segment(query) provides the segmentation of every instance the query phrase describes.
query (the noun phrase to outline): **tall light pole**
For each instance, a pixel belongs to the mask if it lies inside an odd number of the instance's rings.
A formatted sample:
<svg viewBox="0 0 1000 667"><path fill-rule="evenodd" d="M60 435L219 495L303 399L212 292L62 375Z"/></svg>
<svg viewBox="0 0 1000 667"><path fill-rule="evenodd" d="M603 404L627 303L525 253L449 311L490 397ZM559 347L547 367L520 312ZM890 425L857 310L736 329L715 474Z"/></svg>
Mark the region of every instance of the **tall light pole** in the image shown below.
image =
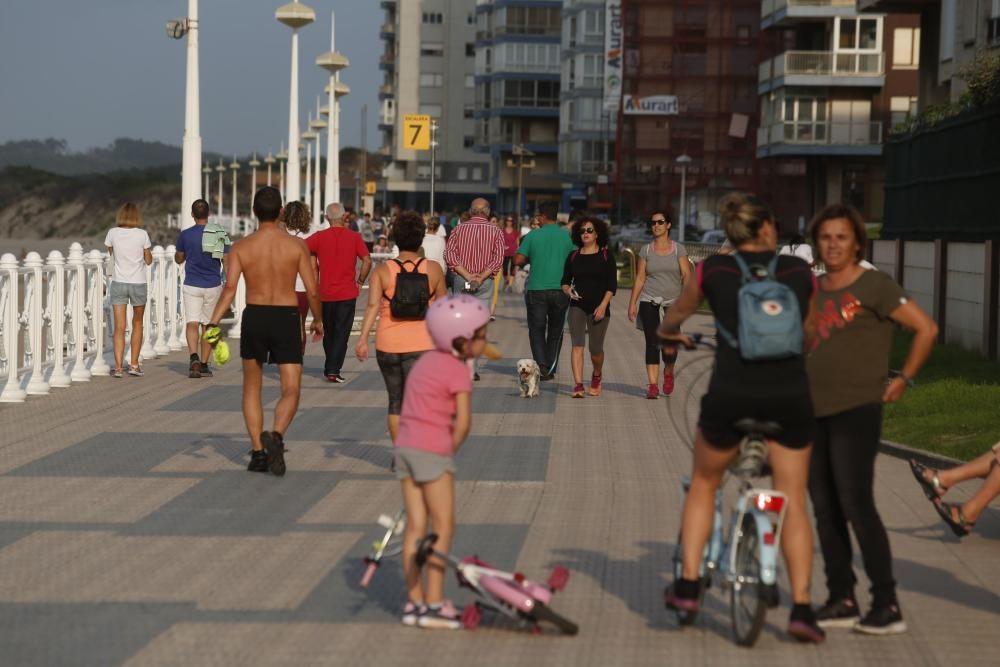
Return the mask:
<svg viewBox="0 0 1000 667"><path fill-rule="evenodd" d="M210 176L213 170L211 166L206 163L203 169L204 179L203 198L208 200L210 194Z"/></svg>
<svg viewBox="0 0 1000 667"><path fill-rule="evenodd" d="M285 166L288 159L288 155L284 148L284 145L282 141L280 152L276 157L279 162L279 190L284 195L285 187Z"/></svg>
<svg viewBox="0 0 1000 667"><path fill-rule="evenodd" d="M321 207L322 203L321 176L321 146L322 130L327 128L327 122L322 119L319 96L317 96L317 112L316 117L310 124L310 128L316 135L315 169L314 180L315 185L311 202L314 223L318 226L322 221Z"/></svg>
<svg viewBox="0 0 1000 667"><path fill-rule="evenodd" d="M431 158L430 181L430 202L429 211L432 215L435 211L434 203L435 205L436 171L436 151L438 144L436 140L437 131L439 127L436 120L432 119L430 129L430 144Z"/></svg>
<svg viewBox="0 0 1000 667"><path fill-rule="evenodd" d="M687 165L692 162L692 158L686 154L683 154L675 160L681 167L681 182L680 221L678 239L679 243L684 243L685 237L685 230L687 222L686 184L686 175Z"/></svg>
<svg viewBox="0 0 1000 667"><path fill-rule="evenodd" d="M312 117L310 111L306 126L307 130L301 134L301 138L305 145L306 150L305 169L305 186L302 201L307 205L311 206L311 202L313 187L311 168L312 162L312 140L316 137L316 133L309 129L312 123Z"/></svg>
<svg viewBox="0 0 1000 667"><path fill-rule="evenodd" d="M219 163L215 170L218 175L218 211L217 215L221 218L224 212L223 203L223 180L226 169L221 158L220 159Z"/></svg>
<svg viewBox="0 0 1000 667"><path fill-rule="evenodd" d="M248 163L252 170L251 181L249 192L249 204L248 211L252 212L253 199L257 183L257 174L256 176L257 167L260 166L261 162L257 160L257 155L255 151L252 158Z"/></svg>
<svg viewBox="0 0 1000 667"><path fill-rule="evenodd" d="M264 161L267 167L267 186L270 187L272 186L272 167L276 160L270 151Z"/></svg>
<svg viewBox="0 0 1000 667"><path fill-rule="evenodd" d="M517 202L515 209L519 221L523 215L523 202L524 198L523 177L523 170L526 168L530 169L536 167L533 159L525 164L525 157L534 157L534 153L523 146L523 144L514 144L512 148L512 155L517 157L517 161L511 160L506 161L509 168L517 167Z"/></svg>
<svg viewBox="0 0 1000 667"><path fill-rule="evenodd" d="M298 29L313 22L316 14L313 9L296 0L277 9L275 15L277 20L292 29L291 69L289 110L288 151L289 168L285 188L285 202L298 198L300 192L299 153L298 83L299 72L298 63L299 50Z"/></svg>
<svg viewBox="0 0 1000 667"><path fill-rule="evenodd" d="M232 234L236 234L236 230L238 215L237 195L238 173L240 166L236 159L235 154L233 161L229 166L232 171L232 197L231 201L232 207L232 221L230 229Z"/></svg>
<svg viewBox="0 0 1000 667"><path fill-rule="evenodd" d="M166 28L168 36L174 39L180 39L187 35L186 87L185 94L185 119L182 149L182 180L180 225L183 230L195 223L190 216L185 214L197 197L202 159L202 144L200 134L198 22L198 0L188 0L188 14L186 19L176 19L168 22Z"/></svg>
<svg viewBox="0 0 1000 667"><path fill-rule="evenodd" d="M340 197L339 166L339 104L337 100L340 96L338 88L340 71L350 65L348 59L335 51L335 16L331 11L331 41L330 52L323 54L316 59L316 64L329 72L329 80L326 90L328 97L329 116L330 120L327 138L327 152L326 175L324 187L324 208L331 203L339 201Z"/></svg>

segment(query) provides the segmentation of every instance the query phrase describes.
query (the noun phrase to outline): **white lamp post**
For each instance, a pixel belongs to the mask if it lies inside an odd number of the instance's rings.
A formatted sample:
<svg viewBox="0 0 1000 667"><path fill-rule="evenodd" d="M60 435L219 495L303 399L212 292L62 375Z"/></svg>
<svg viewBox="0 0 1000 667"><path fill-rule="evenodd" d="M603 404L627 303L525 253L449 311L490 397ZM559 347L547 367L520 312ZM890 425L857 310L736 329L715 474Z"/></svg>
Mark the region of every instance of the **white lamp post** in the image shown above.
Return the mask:
<svg viewBox="0 0 1000 667"><path fill-rule="evenodd" d="M310 129L314 131L316 140L315 160L314 171L314 187L311 206L312 206L314 223L318 226L322 221L321 209L323 200L321 186L321 146L322 130L327 128L327 122L322 119L320 104L320 99L317 95L317 112L316 117L310 124Z"/></svg>
<svg viewBox="0 0 1000 667"><path fill-rule="evenodd" d="M316 138L317 134L308 128L301 136L306 148L305 173L305 186L302 199L303 203L310 205L314 186L312 174L312 140ZM310 112L306 127L309 128L313 122L312 117Z"/></svg>
<svg viewBox="0 0 1000 667"><path fill-rule="evenodd" d="M231 201L232 207L232 211L231 234L237 234L237 228L238 210L237 201L237 190L238 172L241 165L236 161L236 157L234 154L234 161L228 166L232 171L232 197Z"/></svg>
<svg viewBox="0 0 1000 667"><path fill-rule="evenodd" d="M297 1L284 5L276 10L275 17L281 23L292 28L292 44L289 113L288 155L289 165L289 171L285 189L285 201L297 199L300 191L299 156L298 94L298 29L313 22L315 18L314 10L300 2Z"/></svg>
<svg viewBox="0 0 1000 667"><path fill-rule="evenodd" d="M317 58L316 64L330 73L329 81L326 89L328 96L328 111L330 119L327 141L327 155L326 174L323 203L324 207L340 200L339 165L339 105L336 100L342 95L338 89L340 71L350 65L348 59L335 51L335 16L331 11L331 50Z"/></svg>
<svg viewBox="0 0 1000 667"><path fill-rule="evenodd" d="M206 164L202 171L203 171L204 175L204 185L202 197L207 200L209 196L210 192L210 176L213 170L210 165ZM184 214L184 211L181 212L181 218Z"/></svg>
<svg viewBox="0 0 1000 667"><path fill-rule="evenodd" d="M276 157L279 162L279 189L284 195L285 189L285 166L288 159L288 155L284 148L284 145L282 141L280 153Z"/></svg>
<svg viewBox="0 0 1000 667"><path fill-rule="evenodd" d="M202 160L202 144L200 135L198 29L198 0L188 0L188 18L173 20L167 23L167 35L174 39L180 39L187 35L186 93L185 91L185 121L182 148L182 182L180 223L182 230L194 224L193 219L185 213L197 197L199 186L199 173Z"/></svg>
<svg viewBox="0 0 1000 667"><path fill-rule="evenodd" d="M253 198L256 189L257 181L256 171L258 166L260 166L261 162L257 160L257 155L254 151L252 158L248 163L252 171L249 195L249 206L248 211L252 211Z"/></svg>
<svg viewBox="0 0 1000 667"><path fill-rule="evenodd" d="M687 165L692 162L692 158L685 154L683 154L675 160L681 167L681 190L680 213L680 221L678 239L679 243L684 243L685 239L685 230L687 222L686 187L686 175Z"/></svg>
<svg viewBox="0 0 1000 667"><path fill-rule="evenodd" d="M269 188L272 184L272 167L276 160L270 151L264 161L267 166L267 185Z"/></svg>
<svg viewBox="0 0 1000 667"><path fill-rule="evenodd" d="M218 211L217 215L221 218L224 214L223 197L223 180L226 169L221 158L220 159L219 164L215 169L218 175Z"/></svg>

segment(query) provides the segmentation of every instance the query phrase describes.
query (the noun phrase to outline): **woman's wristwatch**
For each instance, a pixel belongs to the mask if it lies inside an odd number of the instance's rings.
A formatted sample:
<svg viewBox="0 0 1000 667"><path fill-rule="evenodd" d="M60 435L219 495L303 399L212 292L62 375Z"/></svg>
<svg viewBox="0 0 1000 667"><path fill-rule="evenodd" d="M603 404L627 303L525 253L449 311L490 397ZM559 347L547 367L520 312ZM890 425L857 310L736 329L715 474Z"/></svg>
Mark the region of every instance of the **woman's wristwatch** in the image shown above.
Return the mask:
<svg viewBox="0 0 1000 667"><path fill-rule="evenodd" d="M898 372L896 377L904 381L908 388L912 388L914 385L914 380L902 372Z"/></svg>

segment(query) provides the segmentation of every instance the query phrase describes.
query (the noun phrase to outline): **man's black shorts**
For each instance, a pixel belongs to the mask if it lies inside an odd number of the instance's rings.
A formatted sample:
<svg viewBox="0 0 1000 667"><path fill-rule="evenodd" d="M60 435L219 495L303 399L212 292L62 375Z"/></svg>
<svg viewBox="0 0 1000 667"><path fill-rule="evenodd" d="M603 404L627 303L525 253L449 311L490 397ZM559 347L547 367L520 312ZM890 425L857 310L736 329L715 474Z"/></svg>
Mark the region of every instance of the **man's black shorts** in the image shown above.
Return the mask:
<svg viewBox="0 0 1000 667"><path fill-rule="evenodd" d="M290 364L303 364L303 357L300 319L297 306L247 305L243 313L241 326L240 355L243 359L252 359L261 363Z"/></svg>

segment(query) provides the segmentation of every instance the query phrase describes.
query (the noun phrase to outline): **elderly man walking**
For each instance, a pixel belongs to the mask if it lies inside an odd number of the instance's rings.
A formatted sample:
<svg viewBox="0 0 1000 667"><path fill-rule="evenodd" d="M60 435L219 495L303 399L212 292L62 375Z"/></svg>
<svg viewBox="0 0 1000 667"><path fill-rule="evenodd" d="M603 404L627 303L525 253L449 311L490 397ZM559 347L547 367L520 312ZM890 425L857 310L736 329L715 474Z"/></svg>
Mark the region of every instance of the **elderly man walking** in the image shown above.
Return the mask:
<svg viewBox="0 0 1000 667"><path fill-rule="evenodd" d="M445 258L450 269L455 275L452 290L456 294L465 293L470 294L481 301L488 310L493 297L495 275L499 272L503 264L505 245L503 233L498 226L489 222L490 208L488 201L482 198L476 198L469 206L469 219L456 227L448 237ZM474 378L479 379L477 366Z"/></svg>
<svg viewBox="0 0 1000 667"><path fill-rule="evenodd" d="M372 263L368 250L360 234L351 230L348 225L343 204L331 203L326 210L326 218L330 224L330 228L316 233L306 240L310 252L315 258L319 274L319 287L324 329L323 347L325 352L324 375L329 382L337 384L343 383L342 369L353 324L357 299L371 269ZM361 260L360 269L357 260Z"/></svg>

